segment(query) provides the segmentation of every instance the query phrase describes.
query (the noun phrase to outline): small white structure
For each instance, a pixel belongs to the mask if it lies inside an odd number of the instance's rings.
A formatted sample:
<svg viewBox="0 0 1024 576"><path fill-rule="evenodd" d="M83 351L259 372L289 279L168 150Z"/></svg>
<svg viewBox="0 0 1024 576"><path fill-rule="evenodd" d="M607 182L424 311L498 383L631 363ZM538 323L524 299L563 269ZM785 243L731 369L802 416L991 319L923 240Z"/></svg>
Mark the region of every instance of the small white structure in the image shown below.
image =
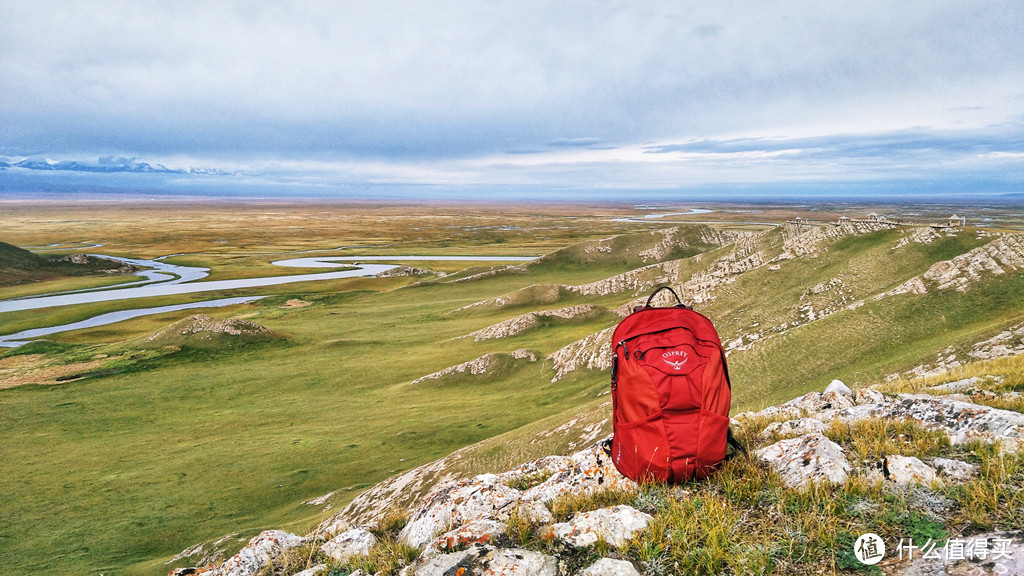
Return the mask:
<svg viewBox="0 0 1024 576"><path fill-rule="evenodd" d="M851 220L849 217L844 215L839 217L837 222L839 223L837 224L846 224L850 222Z"/></svg>
<svg viewBox="0 0 1024 576"><path fill-rule="evenodd" d="M948 225L951 227L962 227L966 226L966 218L964 217L954 214L948 218Z"/></svg>
<svg viewBox="0 0 1024 576"><path fill-rule="evenodd" d="M868 220L878 222L886 222L887 220L886 216L882 215L873 212L868 215Z"/></svg>

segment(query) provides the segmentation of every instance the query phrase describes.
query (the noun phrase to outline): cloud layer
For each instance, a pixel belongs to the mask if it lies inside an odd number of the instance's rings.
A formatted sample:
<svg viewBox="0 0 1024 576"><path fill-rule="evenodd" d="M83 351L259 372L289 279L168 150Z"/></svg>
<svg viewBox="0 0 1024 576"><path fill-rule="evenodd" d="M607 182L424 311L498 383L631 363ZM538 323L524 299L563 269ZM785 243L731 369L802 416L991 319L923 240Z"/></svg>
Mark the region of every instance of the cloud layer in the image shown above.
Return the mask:
<svg viewBox="0 0 1024 576"><path fill-rule="evenodd" d="M124 156L186 169L199 165L268 181L319 181L349 186L395 183L459 186L621 186L662 188L730 182L867 181L942 174L1020 184L1024 144L1024 9L1018 2L870 1L836 6L814 2L385 2L0 2L0 156L72 159Z"/></svg>

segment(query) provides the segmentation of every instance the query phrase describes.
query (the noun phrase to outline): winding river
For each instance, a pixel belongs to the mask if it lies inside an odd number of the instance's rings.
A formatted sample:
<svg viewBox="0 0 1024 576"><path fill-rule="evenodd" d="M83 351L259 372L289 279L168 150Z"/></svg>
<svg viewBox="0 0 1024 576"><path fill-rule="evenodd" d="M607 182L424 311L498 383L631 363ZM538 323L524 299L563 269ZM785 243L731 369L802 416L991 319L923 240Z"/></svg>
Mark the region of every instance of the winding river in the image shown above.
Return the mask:
<svg viewBox="0 0 1024 576"><path fill-rule="evenodd" d="M531 261L536 257L490 256L332 256L285 259L273 262L277 266L311 268L335 268L342 266L353 268L339 271L201 282L199 280L209 275L209 268L172 265L163 261L122 258L94 254L93 256L119 261L150 269L139 273L145 280L130 283L129 287L73 291L6 300L0 300L0 313L80 304L176 295L277 285L290 283L374 276L398 266L393 264L371 264L364 261L434 261L523 262ZM186 309L228 306L256 300L264 296L236 297L177 305L133 309L99 315L77 323L34 329L0 336L0 347L14 347L25 344L27 339L61 332L105 325L142 316Z"/></svg>

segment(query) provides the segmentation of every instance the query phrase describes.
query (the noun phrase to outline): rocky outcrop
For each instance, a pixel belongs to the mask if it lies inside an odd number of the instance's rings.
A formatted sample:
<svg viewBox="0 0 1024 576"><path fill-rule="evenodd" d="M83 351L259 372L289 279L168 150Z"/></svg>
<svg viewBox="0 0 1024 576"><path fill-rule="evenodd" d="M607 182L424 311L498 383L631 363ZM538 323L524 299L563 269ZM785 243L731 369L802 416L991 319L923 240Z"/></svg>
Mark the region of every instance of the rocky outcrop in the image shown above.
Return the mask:
<svg viewBox="0 0 1024 576"><path fill-rule="evenodd" d="M935 263L922 275L911 279L893 291L893 293L923 293L930 288L940 290L953 289L963 292L967 291L971 285L985 278L1018 271L1024 269L1024 237L1019 234L1005 234L983 246L971 250L948 260Z"/></svg>
<svg viewBox="0 0 1024 576"><path fill-rule="evenodd" d="M571 521L551 525L547 534L577 548L591 546L599 541L603 541L617 548L623 548L636 532L644 530L653 519L651 515L638 511L630 506L620 505L576 514Z"/></svg>
<svg viewBox="0 0 1024 576"><path fill-rule="evenodd" d="M740 422L749 418L763 418L768 419L805 417L828 423L835 421L852 424L868 419L879 419L915 422L927 428L943 431L954 445L965 444L976 441L997 445L1000 449L1013 453L1024 449L1024 414L963 401L947 397L922 394L900 394L894 399L874 397L856 405L857 397L840 392L827 393L812 392L778 406L769 407L759 412L738 414L733 418ZM794 427L806 425L798 422L783 424Z"/></svg>
<svg viewBox="0 0 1024 576"><path fill-rule="evenodd" d="M942 486L942 483L936 470L915 457L899 455L889 455L883 461L883 471L885 478L899 485L921 484L934 487Z"/></svg>
<svg viewBox="0 0 1024 576"><path fill-rule="evenodd" d="M914 228L910 233L903 236L891 249L896 250L912 244L930 244L944 235L932 227L921 227L919 228Z"/></svg>
<svg viewBox="0 0 1024 576"><path fill-rule="evenodd" d="M519 265L507 265L492 267L490 270L455 279L456 282L468 282L505 274L524 274L528 272L528 266L521 264Z"/></svg>
<svg viewBox="0 0 1024 576"><path fill-rule="evenodd" d="M447 274L437 272L427 269L419 268L406 265L401 265L376 274L376 277L408 277L415 276L436 275L439 277L443 277Z"/></svg>
<svg viewBox="0 0 1024 576"><path fill-rule="evenodd" d="M411 519L400 534L401 539L412 546L423 546L451 527L456 527L481 519L505 521L515 512L535 522L546 523L551 522L551 514L543 504L567 493L584 494L600 490L634 488L636 484L620 475L604 452L602 442L570 456L544 458L528 463L502 474L484 474L454 485L445 486L433 491L414 512ZM539 475L550 475L543 482L523 490L512 488L509 484Z"/></svg>
<svg viewBox="0 0 1024 576"><path fill-rule="evenodd" d="M541 324L541 318L557 318L567 320L593 315L599 310L597 306L586 304L566 307L554 310L540 311L526 313L476 331L461 337L462 338L471 338L475 341L480 341L508 337L522 333Z"/></svg>
<svg viewBox="0 0 1024 576"><path fill-rule="evenodd" d="M879 222L853 221L840 224L829 224L818 226L811 226L789 223L784 224L781 228L783 237L782 253L774 260L785 260L812 256L826 249L826 244L847 236L866 234L882 230L895 228L896 224Z"/></svg>
<svg viewBox="0 0 1024 576"><path fill-rule="evenodd" d="M287 551L305 543L307 539L279 530L269 530L261 533L250 541L240 552L218 567L201 573L205 576L252 576L258 573L262 568Z"/></svg>
<svg viewBox="0 0 1024 576"><path fill-rule="evenodd" d="M401 570L402 576L505 573L514 574L562 574L565 549L593 546L602 541L621 550L655 518L626 504L582 510L564 522L556 522L548 505L566 495L575 498L604 489L634 495L640 487L617 472L605 451L605 439L569 456L545 456L498 474L480 474L458 482L442 482L422 498L399 535L401 541L420 550L418 558ZM811 392L779 406L735 416L741 427L798 414L803 419L773 423L759 431L763 437L781 422L792 430L835 422L852 424L863 418L908 419L949 434L955 444L962 437L997 442L1022 437L1024 415L930 395L885 396L872 390L855 392L836 379L822 392ZM870 482L886 483L885 489L923 495L947 483L969 482L979 473L976 465L947 458L922 459L902 454L888 454L879 461L850 461L846 449L828 437L830 427L782 440L754 452L754 456L775 470L784 485L801 490L819 484L844 484L857 475ZM359 506L352 506L322 525L307 539L281 532L264 532L225 564L208 573L220 576L249 576L291 548L319 538L321 554L336 561L366 554L375 537L358 522L366 517ZM546 545L543 552L510 547L510 522L534 526ZM636 566L620 560L603 559L582 570L583 574L637 575ZM407 473L391 483L391 489L416 488ZM687 498L689 490L675 490L676 498ZM395 498L374 502L398 502Z"/></svg>
<svg viewBox="0 0 1024 576"><path fill-rule="evenodd" d="M274 332L255 322L243 319L219 319L203 314L195 314L174 323L148 337L145 342L150 345L160 345L186 342L192 344L201 344L205 342L216 342L217 338L222 336L251 339L264 339L278 337Z"/></svg>
<svg viewBox="0 0 1024 576"><path fill-rule="evenodd" d="M574 342L558 350L546 358L553 361L556 373L551 382L556 382L569 373L582 368L594 370L605 370L610 369L613 355L610 342L614 327L610 327L599 332Z"/></svg>
<svg viewBox="0 0 1024 576"><path fill-rule="evenodd" d="M456 312L472 310L478 308L499 308L510 306L545 304L551 304L557 302L566 296L572 293L569 286L555 284L534 284L514 291L504 295L477 302L458 308Z"/></svg>
<svg viewBox="0 0 1024 576"><path fill-rule="evenodd" d="M634 296L642 292L648 291L659 285L670 284L675 284L678 280L680 268L680 260L667 262L650 265L587 284L566 287L569 291L586 296L603 296L614 294L629 293Z"/></svg>
<svg viewBox="0 0 1024 576"><path fill-rule="evenodd" d="M422 557L414 563L406 573L409 576L556 576L558 569L557 561L554 557L537 552L515 548L509 549L476 544L463 551Z"/></svg>
<svg viewBox="0 0 1024 576"><path fill-rule="evenodd" d="M338 561L344 561L354 556L365 555L369 553L372 548L377 542L377 538L368 530L361 528L353 528L336 536L321 546L320 551L326 556Z"/></svg>
<svg viewBox="0 0 1024 576"><path fill-rule="evenodd" d="M822 482L842 484L848 481L851 467L841 447L817 431L797 438L783 440L757 451L755 455L770 465L779 473L782 480L786 485L799 488Z"/></svg>
<svg viewBox="0 0 1024 576"><path fill-rule="evenodd" d="M528 362L537 362L537 357L535 353L526 349L519 349L507 354L495 353L489 353L472 360L420 377L412 381L412 384L417 384L431 380L437 380L459 374L476 375L486 375L507 360L522 360Z"/></svg>

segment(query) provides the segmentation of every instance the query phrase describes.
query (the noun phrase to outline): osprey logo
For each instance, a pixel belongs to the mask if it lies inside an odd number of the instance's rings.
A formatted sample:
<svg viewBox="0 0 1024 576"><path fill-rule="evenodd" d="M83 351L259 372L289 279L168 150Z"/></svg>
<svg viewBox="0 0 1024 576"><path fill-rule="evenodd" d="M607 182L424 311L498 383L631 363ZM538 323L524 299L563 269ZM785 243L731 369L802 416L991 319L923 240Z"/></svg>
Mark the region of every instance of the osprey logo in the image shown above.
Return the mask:
<svg viewBox="0 0 1024 576"><path fill-rule="evenodd" d="M662 356L666 363L671 366L674 370L678 371L682 369L689 359L687 351L667 351Z"/></svg>

